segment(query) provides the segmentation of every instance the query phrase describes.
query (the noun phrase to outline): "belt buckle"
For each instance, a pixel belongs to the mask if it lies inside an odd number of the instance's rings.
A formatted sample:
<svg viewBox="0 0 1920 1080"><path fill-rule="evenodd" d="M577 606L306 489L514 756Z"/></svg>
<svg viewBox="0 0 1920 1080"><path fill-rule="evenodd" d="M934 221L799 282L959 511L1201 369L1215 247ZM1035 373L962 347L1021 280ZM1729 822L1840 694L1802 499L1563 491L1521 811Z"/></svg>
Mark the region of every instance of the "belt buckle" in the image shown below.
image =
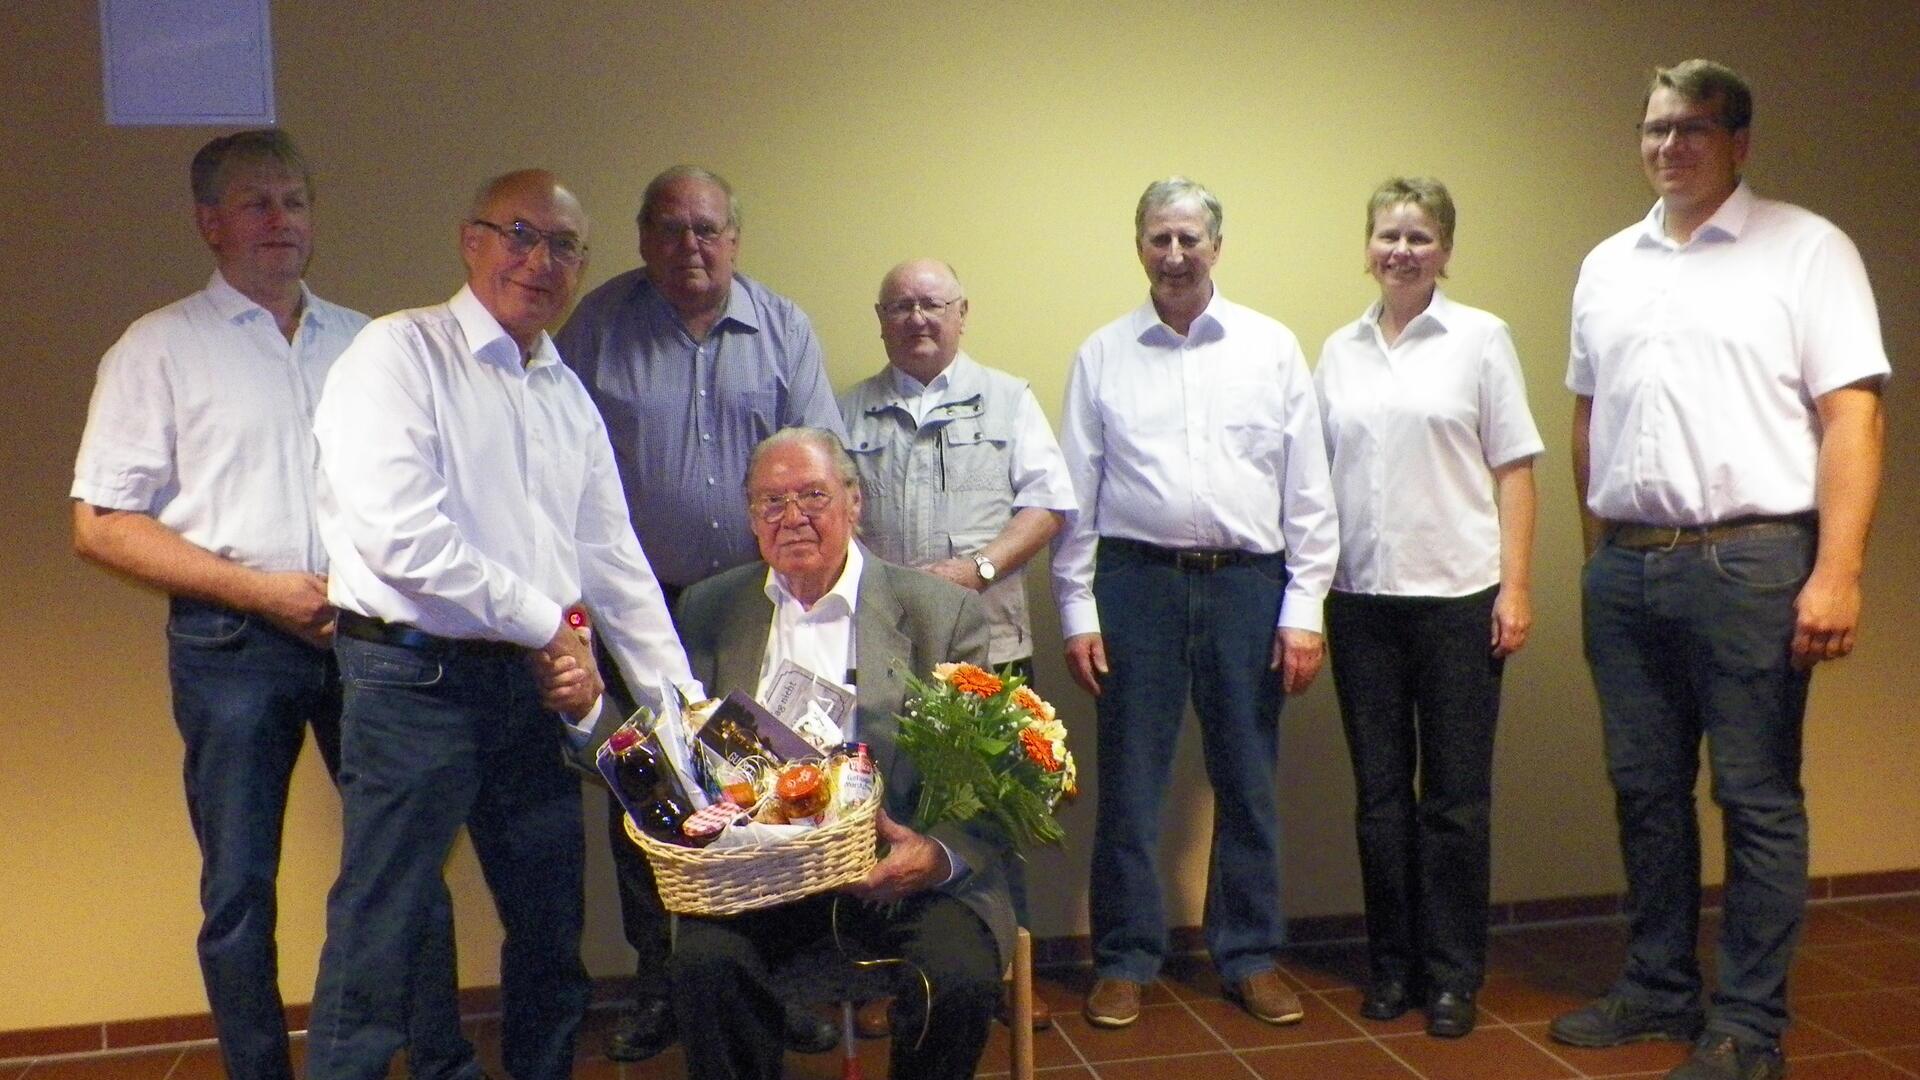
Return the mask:
<svg viewBox="0 0 1920 1080"><path fill-rule="evenodd" d="M1176 553L1176 565L1184 571L1214 572L1226 564L1224 553L1213 551L1201 551L1185 550Z"/></svg>

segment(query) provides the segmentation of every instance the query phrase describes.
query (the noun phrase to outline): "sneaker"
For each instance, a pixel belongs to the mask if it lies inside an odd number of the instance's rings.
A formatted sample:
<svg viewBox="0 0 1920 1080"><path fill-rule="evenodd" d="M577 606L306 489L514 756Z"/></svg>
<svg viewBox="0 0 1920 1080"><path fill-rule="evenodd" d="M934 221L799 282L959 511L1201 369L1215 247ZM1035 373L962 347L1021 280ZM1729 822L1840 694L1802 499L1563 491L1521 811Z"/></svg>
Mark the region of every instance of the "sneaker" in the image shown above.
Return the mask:
<svg viewBox="0 0 1920 1080"><path fill-rule="evenodd" d="M1083 1007L1084 1014L1089 1023L1099 1027L1114 1028L1124 1027L1136 1021L1139 1017L1142 986L1139 982L1116 978L1102 978L1097 980L1087 997Z"/></svg>
<svg viewBox="0 0 1920 1080"><path fill-rule="evenodd" d="M1697 1042L1688 1060L1667 1074L1666 1080L1779 1080L1786 1075L1786 1064L1778 1046L1743 1045L1731 1036L1717 1033L1708 1033Z"/></svg>
<svg viewBox="0 0 1920 1080"><path fill-rule="evenodd" d="M1227 996L1256 1018L1270 1024L1281 1025L1296 1023L1304 1018L1304 1008L1296 992L1287 987L1277 971L1271 968L1246 977L1228 988Z"/></svg>
<svg viewBox="0 0 1920 1080"><path fill-rule="evenodd" d="M1697 1009L1674 1013L1659 1012L1614 994L1608 994L1579 1009L1557 1016L1546 1028L1554 1041L1573 1046L1599 1047L1666 1039L1676 1042L1689 1042L1698 1037L1705 1019Z"/></svg>

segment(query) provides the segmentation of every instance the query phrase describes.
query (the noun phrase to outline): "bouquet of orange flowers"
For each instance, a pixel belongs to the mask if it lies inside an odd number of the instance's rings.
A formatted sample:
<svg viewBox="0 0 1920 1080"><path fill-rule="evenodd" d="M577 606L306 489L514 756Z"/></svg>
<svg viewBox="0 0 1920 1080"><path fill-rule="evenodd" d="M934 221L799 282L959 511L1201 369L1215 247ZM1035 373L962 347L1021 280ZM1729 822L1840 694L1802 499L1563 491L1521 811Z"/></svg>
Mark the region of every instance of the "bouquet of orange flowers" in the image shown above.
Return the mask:
<svg viewBox="0 0 1920 1080"><path fill-rule="evenodd" d="M936 665L929 682L907 676L909 691L905 714L899 718L898 744L917 765L922 781L913 827L923 831L945 821L963 822L983 814L999 823L1020 847L1060 842L1065 834L1052 814L1061 799L1077 796L1076 767L1066 744L1066 730L1052 707L1010 672L998 675L969 663Z"/></svg>

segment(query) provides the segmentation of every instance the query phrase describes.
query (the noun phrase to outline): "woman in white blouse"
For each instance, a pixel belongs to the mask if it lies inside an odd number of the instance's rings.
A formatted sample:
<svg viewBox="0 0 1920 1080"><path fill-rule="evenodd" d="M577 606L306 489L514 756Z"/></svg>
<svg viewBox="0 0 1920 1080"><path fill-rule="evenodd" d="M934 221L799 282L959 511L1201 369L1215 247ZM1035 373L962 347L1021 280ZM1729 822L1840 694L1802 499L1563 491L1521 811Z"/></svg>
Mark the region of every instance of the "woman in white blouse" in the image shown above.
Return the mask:
<svg viewBox="0 0 1920 1080"><path fill-rule="evenodd" d="M1487 943L1491 772L1502 662L1525 643L1531 622L1530 555L1535 515L1533 460L1544 448L1529 412L1521 370L1506 324L1489 313L1452 301L1437 287L1451 255L1456 211L1445 186L1429 178L1396 178L1376 189L1367 208L1366 271L1380 283L1381 299L1326 341L1316 372L1341 531L1340 560L1326 614L1334 680L1355 774L1370 964L1363 1016L1384 1021L1424 1004L1429 1035L1458 1038L1472 1030Z"/></svg>

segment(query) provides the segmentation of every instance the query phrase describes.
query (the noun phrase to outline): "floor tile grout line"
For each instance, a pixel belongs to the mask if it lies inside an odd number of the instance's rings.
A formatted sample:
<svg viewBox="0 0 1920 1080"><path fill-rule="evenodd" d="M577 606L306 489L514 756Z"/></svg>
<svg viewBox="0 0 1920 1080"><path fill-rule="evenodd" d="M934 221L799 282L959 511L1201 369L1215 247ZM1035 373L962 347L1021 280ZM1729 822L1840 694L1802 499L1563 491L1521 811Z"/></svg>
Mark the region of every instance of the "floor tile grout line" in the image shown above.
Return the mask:
<svg viewBox="0 0 1920 1080"><path fill-rule="evenodd" d="M1889 1058L1879 1050L1867 1051L1870 1057L1896 1071L1911 1077L1920 1077L1920 1074Z"/></svg>

